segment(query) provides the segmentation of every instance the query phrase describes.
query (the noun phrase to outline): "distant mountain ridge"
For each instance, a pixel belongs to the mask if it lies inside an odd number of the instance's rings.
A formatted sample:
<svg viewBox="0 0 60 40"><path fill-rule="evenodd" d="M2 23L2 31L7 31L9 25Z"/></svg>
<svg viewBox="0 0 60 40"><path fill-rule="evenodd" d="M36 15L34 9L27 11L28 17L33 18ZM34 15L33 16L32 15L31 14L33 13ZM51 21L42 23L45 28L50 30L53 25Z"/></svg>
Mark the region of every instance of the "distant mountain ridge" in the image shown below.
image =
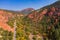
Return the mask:
<svg viewBox="0 0 60 40"><path fill-rule="evenodd" d="M28 14L34 10L36 9L31 8L27 8L20 11L22 14Z"/></svg>

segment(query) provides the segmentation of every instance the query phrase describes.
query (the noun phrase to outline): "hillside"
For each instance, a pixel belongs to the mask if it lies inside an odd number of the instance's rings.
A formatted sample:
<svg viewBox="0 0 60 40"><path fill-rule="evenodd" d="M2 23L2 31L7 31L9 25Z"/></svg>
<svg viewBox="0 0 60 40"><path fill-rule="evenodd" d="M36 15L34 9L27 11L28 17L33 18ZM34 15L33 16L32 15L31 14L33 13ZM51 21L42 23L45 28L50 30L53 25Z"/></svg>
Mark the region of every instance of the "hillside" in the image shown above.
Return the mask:
<svg viewBox="0 0 60 40"><path fill-rule="evenodd" d="M11 29L7 23L9 20L13 18L17 15L18 16L23 16L23 14L13 11L9 10L0 9L0 28L4 28L2 29L6 30L10 31L8 30L13 31L13 29Z"/></svg>
<svg viewBox="0 0 60 40"><path fill-rule="evenodd" d="M50 5L44 7L35 11L32 11L30 14L27 15L31 18L33 19L33 16L35 18L34 16L36 15L37 18L36 18L36 21L37 19L40 18L39 16L42 16L46 14L46 15L60 15L59 12L60 12L60 1L58 1ZM39 10L41 10L39 11ZM34 15L34 16L33 15ZM30 16L31 16L31 17Z"/></svg>
<svg viewBox="0 0 60 40"><path fill-rule="evenodd" d="M52 39L50 40L60 40L59 36L58 36L60 33L59 34L60 30L59 31L60 27L60 1L58 1L54 3L50 5L49 5L37 10L33 11L29 14L28 15L27 17L31 19L29 20L33 20L31 21L36 25L33 26L35 30L39 32L40 34L42 30L43 34L42 34L45 39L47 36L48 40ZM45 34L46 34L46 35L45 36Z"/></svg>

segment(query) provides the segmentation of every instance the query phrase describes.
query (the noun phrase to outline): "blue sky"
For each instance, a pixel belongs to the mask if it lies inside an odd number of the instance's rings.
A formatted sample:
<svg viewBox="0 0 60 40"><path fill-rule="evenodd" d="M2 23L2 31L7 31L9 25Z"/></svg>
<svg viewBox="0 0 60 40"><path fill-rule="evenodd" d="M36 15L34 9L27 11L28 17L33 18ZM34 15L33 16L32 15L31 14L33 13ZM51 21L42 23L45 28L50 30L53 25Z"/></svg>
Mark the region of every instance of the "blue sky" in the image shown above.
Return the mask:
<svg viewBox="0 0 60 40"><path fill-rule="evenodd" d="M31 8L38 9L44 6L54 3L54 2L58 0L0 0L0 9L4 9L13 10L22 10L26 8Z"/></svg>

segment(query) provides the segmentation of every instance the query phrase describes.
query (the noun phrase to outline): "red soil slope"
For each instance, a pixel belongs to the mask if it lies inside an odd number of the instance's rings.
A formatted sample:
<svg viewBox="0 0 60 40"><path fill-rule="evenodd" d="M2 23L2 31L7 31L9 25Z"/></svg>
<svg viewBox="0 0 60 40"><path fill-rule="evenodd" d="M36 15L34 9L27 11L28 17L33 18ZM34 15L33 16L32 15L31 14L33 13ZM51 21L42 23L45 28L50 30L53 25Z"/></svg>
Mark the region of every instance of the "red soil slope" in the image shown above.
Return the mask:
<svg viewBox="0 0 60 40"><path fill-rule="evenodd" d="M0 11L0 28L1 28L8 31L12 31L13 33L14 29L9 26L6 22L8 21L9 15L5 14L7 13L3 11ZM11 16L11 15L10 14L10 16Z"/></svg>

